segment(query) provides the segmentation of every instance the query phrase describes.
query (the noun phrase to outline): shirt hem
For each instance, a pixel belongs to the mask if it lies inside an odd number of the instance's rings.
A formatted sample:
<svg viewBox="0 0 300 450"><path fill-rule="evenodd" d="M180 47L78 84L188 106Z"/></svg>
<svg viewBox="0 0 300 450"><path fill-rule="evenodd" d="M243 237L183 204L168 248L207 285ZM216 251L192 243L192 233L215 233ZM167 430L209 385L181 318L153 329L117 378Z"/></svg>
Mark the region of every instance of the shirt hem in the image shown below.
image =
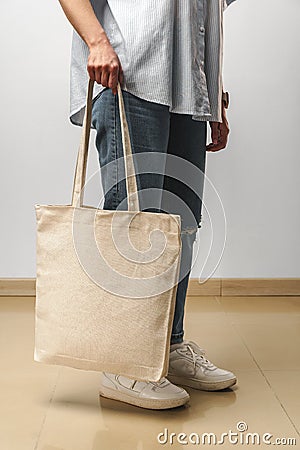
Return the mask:
<svg viewBox="0 0 300 450"><path fill-rule="evenodd" d="M219 118L213 114L204 114L194 111L183 109L177 108L173 108L169 102L164 101L151 98L151 99L147 96L139 94L133 90L129 90L129 89L125 87L121 89L133 95L146 101L158 104L169 107L169 111L170 113L186 115L191 115L193 120L198 121L213 121L220 122ZM84 114L85 104L84 104L75 110L70 112L69 117L71 123L76 126L83 126L83 118ZM93 99L94 101L104 89L104 87L101 91L94 94ZM94 128L91 124L91 128L95 129Z"/></svg>

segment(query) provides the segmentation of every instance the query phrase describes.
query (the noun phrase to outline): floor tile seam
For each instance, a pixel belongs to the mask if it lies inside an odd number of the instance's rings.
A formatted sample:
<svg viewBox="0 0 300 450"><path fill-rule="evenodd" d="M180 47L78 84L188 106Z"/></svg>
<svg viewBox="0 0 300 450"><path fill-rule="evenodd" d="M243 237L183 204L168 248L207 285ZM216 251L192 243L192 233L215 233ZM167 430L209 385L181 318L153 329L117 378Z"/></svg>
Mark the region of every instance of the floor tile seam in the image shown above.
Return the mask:
<svg viewBox="0 0 300 450"><path fill-rule="evenodd" d="M50 399L43 418L36 441L36 443L34 449L34 450L38 450L38 448L40 440L45 424L49 411L51 407L56 390L58 382L62 369L63 368L59 368L54 384L54 385L51 392Z"/></svg>
<svg viewBox="0 0 300 450"><path fill-rule="evenodd" d="M257 367L259 371L263 377L267 385L273 396L279 404L281 408L291 424L295 431L296 431L297 435L299 435L299 432L296 426L282 403L279 398L266 376L266 375L263 370L260 366L255 357L248 346L244 338L239 332L235 324L232 324L236 332L240 338Z"/></svg>
<svg viewBox="0 0 300 450"><path fill-rule="evenodd" d="M296 425L292 419L289 414L279 397L272 385L270 381L268 379L265 373L266 372L268 372L262 369L262 374L266 381L266 382L268 385L274 396L280 405L281 408L287 417L291 424L295 430L298 436L300 437L300 435L299 430L298 430Z"/></svg>

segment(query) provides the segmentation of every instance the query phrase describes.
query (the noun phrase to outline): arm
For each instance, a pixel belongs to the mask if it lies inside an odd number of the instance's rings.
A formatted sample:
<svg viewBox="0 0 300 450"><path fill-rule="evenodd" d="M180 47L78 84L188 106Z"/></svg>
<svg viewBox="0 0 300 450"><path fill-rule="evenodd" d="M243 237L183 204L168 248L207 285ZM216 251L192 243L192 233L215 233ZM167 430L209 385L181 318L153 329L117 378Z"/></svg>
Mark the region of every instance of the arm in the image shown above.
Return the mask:
<svg viewBox="0 0 300 450"><path fill-rule="evenodd" d="M215 152L226 148L228 140L228 137L230 130L226 114L226 109L224 103L222 99L222 122L210 122L211 134L211 139L212 141L206 148L208 152ZM231 3L236 0L223 0L223 12ZM224 90L222 86L222 96L223 98Z"/></svg>
<svg viewBox="0 0 300 450"><path fill-rule="evenodd" d="M88 60L87 68L90 78L106 87L111 88L114 94L116 94L118 80L122 85L123 81L123 73L120 61L109 41L107 36L96 16L89 0L59 0L63 10L68 20L87 45L90 52Z"/></svg>
<svg viewBox="0 0 300 450"><path fill-rule="evenodd" d="M211 137L212 141L207 147L207 151L211 152L215 152L224 149L227 145L228 137L230 130L226 114L226 110L224 102L222 100L222 122L210 122L211 133ZM223 11L231 4L236 0L223 0ZM224 91L223 89L222 95Z"/></svg>

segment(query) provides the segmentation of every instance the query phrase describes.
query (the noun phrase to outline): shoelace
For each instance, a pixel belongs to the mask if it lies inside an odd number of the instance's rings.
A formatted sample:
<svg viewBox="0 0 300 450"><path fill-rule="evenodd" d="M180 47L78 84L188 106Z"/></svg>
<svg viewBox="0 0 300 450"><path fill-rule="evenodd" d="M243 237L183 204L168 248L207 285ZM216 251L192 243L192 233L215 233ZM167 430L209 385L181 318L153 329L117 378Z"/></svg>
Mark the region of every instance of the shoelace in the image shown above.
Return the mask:
<svg viewBox="0 0 300 450"><path fill-rule="evenodd" d="M152 382L153 385L157 387L163 387L163 385L169 384L169 382L165 377L156 382Z"/></svg>
<svg viewBox="0 0 300 450"><path fill-rule="evenodd" d="M193 359L193 364L195 369L198 361L200 364L210 368L213 368L214 366L209 360L204 357L204 356L206 352L205 350L200 348L197 346L196 345L197 351L196 353L193 348L188 344L186 344L187 349L190 353Z"/></svg>
<svg viewBox="0 0 300 450"><path fill-rule="evenodd" d="M169 382L165 377L156 382L151 382L151 384L155 387L162 387L170 383ZM135 386L138 381L139 380L134 380L134 381L130 388L131 389L133 390Z"/></svg>

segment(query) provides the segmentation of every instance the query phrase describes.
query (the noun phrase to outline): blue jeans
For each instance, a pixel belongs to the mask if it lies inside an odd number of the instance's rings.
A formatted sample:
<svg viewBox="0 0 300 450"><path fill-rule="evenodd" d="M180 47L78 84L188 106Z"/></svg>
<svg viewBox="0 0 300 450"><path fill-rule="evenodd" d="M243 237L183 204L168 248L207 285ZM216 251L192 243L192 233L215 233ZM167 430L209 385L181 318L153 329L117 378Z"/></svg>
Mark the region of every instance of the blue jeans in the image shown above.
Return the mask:
<svg viewBox="0 0 300 450"><path fill-rule="evenodd" d="M183 325L185 302L192 261L193 247L197 232L201 225L202 199L206 157L206 143L207 125L205 121L194 121L190 115L170 113L168 106L147 101L123 91L124 102L131 140L133 156L135 166L140 207L141 211L164 212L181 215L181 231L182 249L179 278L176 296L176 302L171 339L171 343L179 343L183 341L184 331ZM117 96L113 95L111 90L107 88L93 101L92 125L96 130L96 146L99 156L102 186L105 196L103 209L127 209L126 187L120 121Z"/></svg>

